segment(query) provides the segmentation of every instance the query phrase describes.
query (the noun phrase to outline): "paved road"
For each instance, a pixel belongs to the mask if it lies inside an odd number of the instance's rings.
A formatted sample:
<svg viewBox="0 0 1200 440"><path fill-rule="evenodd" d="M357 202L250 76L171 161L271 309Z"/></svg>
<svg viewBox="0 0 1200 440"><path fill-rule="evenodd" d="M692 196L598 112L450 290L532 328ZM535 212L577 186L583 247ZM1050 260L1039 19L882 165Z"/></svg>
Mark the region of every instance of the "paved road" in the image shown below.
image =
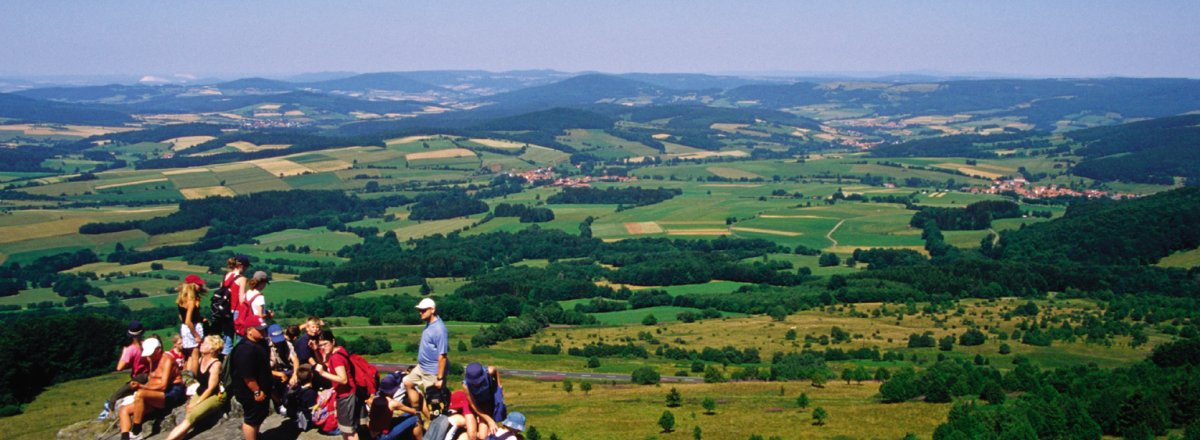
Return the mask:
<svg viewBox="0 0 1200 440"><path fill-rule="evenodd" d="M517 376L548 380L561 380L566 378L588 380L608 381L629 382L632 378L628 375L579 372L547 371L537 370L502 369L501 374L506 375ZM663 376L661 382L670 383L702 383L702 378L694 377ZM394 371L402 367L407 368L412 364L373 363L381 372Z"/></svg>

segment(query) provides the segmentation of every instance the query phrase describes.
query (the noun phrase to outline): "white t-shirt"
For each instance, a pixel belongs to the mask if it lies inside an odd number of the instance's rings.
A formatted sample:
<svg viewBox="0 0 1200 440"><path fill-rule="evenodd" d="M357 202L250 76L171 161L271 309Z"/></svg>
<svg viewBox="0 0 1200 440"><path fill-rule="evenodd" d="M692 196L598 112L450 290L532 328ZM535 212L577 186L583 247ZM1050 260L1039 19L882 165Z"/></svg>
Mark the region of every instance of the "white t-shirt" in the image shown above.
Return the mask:
<svg viewBox="0 0 1200 440"><path fill-rule="evenodd" d="M259 290L249 290L244 298L251 300L250 304L255 315L260 316L264 314L265 299Z"/></svg>

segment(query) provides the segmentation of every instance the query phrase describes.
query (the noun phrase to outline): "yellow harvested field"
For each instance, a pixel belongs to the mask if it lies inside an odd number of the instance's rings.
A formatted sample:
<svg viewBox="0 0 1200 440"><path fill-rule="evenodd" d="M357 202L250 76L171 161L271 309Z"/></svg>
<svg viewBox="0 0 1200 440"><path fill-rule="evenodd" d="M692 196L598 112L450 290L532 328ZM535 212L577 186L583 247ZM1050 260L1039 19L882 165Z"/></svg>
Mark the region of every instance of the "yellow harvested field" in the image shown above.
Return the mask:
<svg viewBox="0 0 1200 440"><path fill-rule="evenodd" d="M350 116L351 115L358 119L376 119L384 116L379 114L374 113L353 111L355 112L350 112Z"/></svg>
<svg viewBox="0 0 1200 440"><path fill-rule="evenodd" d="M88 209L70 210L53 210L15 211L4 219L10 221L23 221L19 224L12 224L8 226L0 226L0 243L13 243L27 240L57 236L77 234L79 227L84 224L96 222L119 221L152 217L174 211L176 207L157 207L123 210L92 210Z"/></svg>
<svg viewBox="0 0 1200 440"><path fill-rule="evenodd" d="M655 222L661 226L684 225L724 225L724 222L720 221L658 221Z"/></svg>
<svg viewBox="0 0 1200 440"><path fill-rule="evenodd" d="M602 280L595 281L594 284L600 287L609 287L615 290L618 290L624 287L630 290L641 290L645 289L654 288L658 286L646 286L627 284L612 283L607 280L601 279Z"/></svg>
<svg viewBox="0 0 1200 440"><path fill-rule="evenodd" d="M389 145L398 144L405 144L432 139L436 136L430 135L418 135L416 136L411 136L405 137L386 140L385 144Z"/></svg>
<svg viewBox="0 0 1200 440"><path fill-rule="evenodd" d="M217 113L217 115L231 119L239 120L244 118L240 115L239 115L232 113Z"/></svg>
<svg viewBox="0 0 1200 440"><path fill-rule="evenodd" d="M735 133L740 129L744 128L748 126L748 124L722 123L714 123L710 125L711 129L733 133Z"/></svg>
<svg viewBox="0 0 1200 440"><path fill-rule="evenodd" d="M666 156L676 158L687 160L688 159L699 159L711 157L746 157L750 155L746 152L738 150L732 151L722 151L718 152L710 151L701 151L670 155Z"/></svg>
<svg viewBox="0 0 1200 440"><path fill-rule="evenodd" d="M282 114L277 112L262 112L256 111L253 116L262 118L267 117L278 117L282 116Z"/></svg>
<svg viewBox="0 0 1200 440"><path fill-rule="evenodd" d="M103 185L96 186L95 189L98 190L138 185L147 183L162 182L168 181L168 179L164 177L158 178L147 179L136 181Z"/></svg>
<svg viewBox="0 0 1200 440"><path fill-rule="evenodd" d="M725 167L709 167L705 169L711 173L720 177L731 179L739 179L744 178L748 179L763 178L760 175L735 168Z"/></svg>
<svg viewBox="0 0 1200 440"><path fill-rule="evenodd" d="M290 147L290 144L276 144L256 145L252 143L244 141L237 141L227 144L228 146L239 150L243 152L252 152L275 149L282 149Z"/></svg>
<svg viewBox="0 0 1200 440"><path fill-rule="evenodd" d="M162 123L188 123L200 121L201 116L196 114L156 114L154 115L135 115L136 118L145 121L150 121Z"/></svg>
<svg viewBox="0 0 1200 440"><path fill-rule="evenodd" d="M0 125L0 131L20 131L27 135L66 136L87 137L122 132L135 131L139 128L121 127L89 126L84 125L36 124L10 124L6 125Z"/></svg>
<svg viewBox="0 0 1200 440"><path fill-rule="evenodd" d="M959 171L968 175L981 177L989 179L997 179L1002 177L1005 175L999 173L980 170L980 169L964 164L946 163L934 164L934 167L950 169Z"/></svg>
<svg viewBox="0 0 1200 440"><path fill-rule="evenodd" d="M405 156L406 160L410 161L426 159L440 159L447 158L470 157L475 157L475 153L470 150L459 148L452 148L454 149L449 149L426 152L414 153L408 154Z"/></svg>
<svg viewBox="0 0 1200 440"><path fill-rule="evenodd" d="M277 159L269 159L250 161L250 163L266 171L272 175L280 177L285 177L313 172L314 171L305 166L285 159Z"/></svg>
<svg viewBox="0 0 1200 440"><path fill-rule="evenodd" d="M152 272L151 265L157 263L162 265L164 269L195 273L208 273L208 267L191 265L183 261L167 260L157 260L155 261L123 265L113 262L102 262L92 263L67 270L74 273L90 272L95 273L100 276L117 273L126 273L130 272L139 273ZM185 232L191 233L195 230Z"/></svg>
<svg viewBox="0 0 1200 440"><path fill-rule="evenodd" d="M986 169L1006 173L1015 173L1017 170L1013 168L992 164L978 164L973 167L978 168Z"/></svg>
<svg viewBox="0 0 1200 440"><path fill-rule="evenodd" d="M671 135L666 133L658 133L652 135L652 138L658 140L666 139L671 137Z"/></svg>
<svg viewBox="0 0 1200 440"><path fill-rule="evenodd" d="M785 236L792 237L804 235L802 233L776 230L755 228L743 227L733 227L732 229L736 231L752 232L773 235Z"/></svg>
<svg viewBox="0 0 1200 440"><path fill-rule="evenodd" d="M166 171L161 173L165 176L170 176L177 175L198 173L209 172L210 170L206 168L200 167L195 168L188 168Z"/></svg>
<svg viewBox="0 0 1200 440"><path fill-rule="evenodd" d="M257 107L260 110L278 110L282 107L281 106L280 104L264 104Z"/></svg>
<svg viewBox="0 0 1200 440"><path fill-rule="evenodd" d="M700 236L717 236L730 235L731 233L728 229L718 228L706 228L704 229L671 229L667 231L667 235L677 235Z"/></svg>
<svg viewBox="0 0 1200 440"><path fill-rule="evenodd" d="M516 141L477 138L473 138L469 141L492 148L511 149L519 149L526 145L525 143L515 142Z"/></svg>
<svg viewBox="0 0 1200 440"><path fill-rule="evenodd" d="M179 151L216 139L212 136L186 136L184 137L179 137L165 140L161 142L172 144L171 150Z"/></svg>
<svg viewBox="0 0 1200 440"><path fill-rule="evenodd" d="M284 113L284 116L303 116L306 114L302 111L298 110L291 110Z"/></svg>
<svg viewBox="0 0 1200 440"><path fill-rule="evenodd" d="M230 188L223 186L214 186L212 187L204 187L180 189L180 193L187 199L200 199L212 196L227 196L231 197L237 194Z"/></svg>
<svg viewBox="0 0 1200 440"><path fill-rule="evenodd" d="M663 233L663 228L655 222L625 222L624 226L627 232L634 235L648 234Z"/></svg>
<svg viewBox="0 0 1200 440"><path fill-rule="evenodd" d="M331 161L326 161L310 163L304 165L313 171L318 172L338 171L351 168L353 165L348 162L340 160L329 160Z"/></svg>

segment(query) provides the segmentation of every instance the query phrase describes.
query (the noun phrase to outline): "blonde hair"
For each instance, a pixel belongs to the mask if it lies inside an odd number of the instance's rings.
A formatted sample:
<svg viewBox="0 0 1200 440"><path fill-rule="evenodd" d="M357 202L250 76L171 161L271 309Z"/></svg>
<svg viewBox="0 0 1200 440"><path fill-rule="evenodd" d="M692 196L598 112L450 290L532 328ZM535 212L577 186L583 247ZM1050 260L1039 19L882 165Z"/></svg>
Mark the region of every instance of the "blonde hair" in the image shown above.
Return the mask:
<svg viewBox="0 0 1200 440"><path fill-rule="evenodd" d="M240 266L236 258L230 257L227 261L227 268L233 270L231 269L235 269Z"/></svg>
<svg viewBox="0 0 1200 440"><path fill-rule="evenodd" d="M213 353L218 353L222 351L224 347L223 337L216 335L209 335L204 337L203 342L208 344L211 348Z"/></svg>
<svg viewBox="0 0 1200 440"><path fill-rule="evenodd" d="M246 281L247 289L252 290L259 290L269 282L265 279L249 278Z"/></svg>
<svg viewBox="0 0 1200 440"><path fill-rule="evenodd" d="M195 284L184 282L175 289L178 291L176 303L180 307L186 309L190 307L193 303L198 305L202 293L206 292L206 288Z"/></svg>

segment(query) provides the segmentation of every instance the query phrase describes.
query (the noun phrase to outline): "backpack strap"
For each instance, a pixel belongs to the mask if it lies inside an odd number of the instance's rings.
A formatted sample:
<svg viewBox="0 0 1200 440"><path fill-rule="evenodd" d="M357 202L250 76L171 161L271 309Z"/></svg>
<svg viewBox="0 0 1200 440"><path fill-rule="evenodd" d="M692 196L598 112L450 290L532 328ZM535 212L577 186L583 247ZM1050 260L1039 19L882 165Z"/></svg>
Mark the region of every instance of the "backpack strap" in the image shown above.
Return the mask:
<svg viewBox="0 0 1200 440"><path fill-rule="evenodd" d="M227 282L222 284L222 287L226 288L230 288L233 284L239 278L244 277L244 275L240 273L237 274L237 275Z"/></svg>

